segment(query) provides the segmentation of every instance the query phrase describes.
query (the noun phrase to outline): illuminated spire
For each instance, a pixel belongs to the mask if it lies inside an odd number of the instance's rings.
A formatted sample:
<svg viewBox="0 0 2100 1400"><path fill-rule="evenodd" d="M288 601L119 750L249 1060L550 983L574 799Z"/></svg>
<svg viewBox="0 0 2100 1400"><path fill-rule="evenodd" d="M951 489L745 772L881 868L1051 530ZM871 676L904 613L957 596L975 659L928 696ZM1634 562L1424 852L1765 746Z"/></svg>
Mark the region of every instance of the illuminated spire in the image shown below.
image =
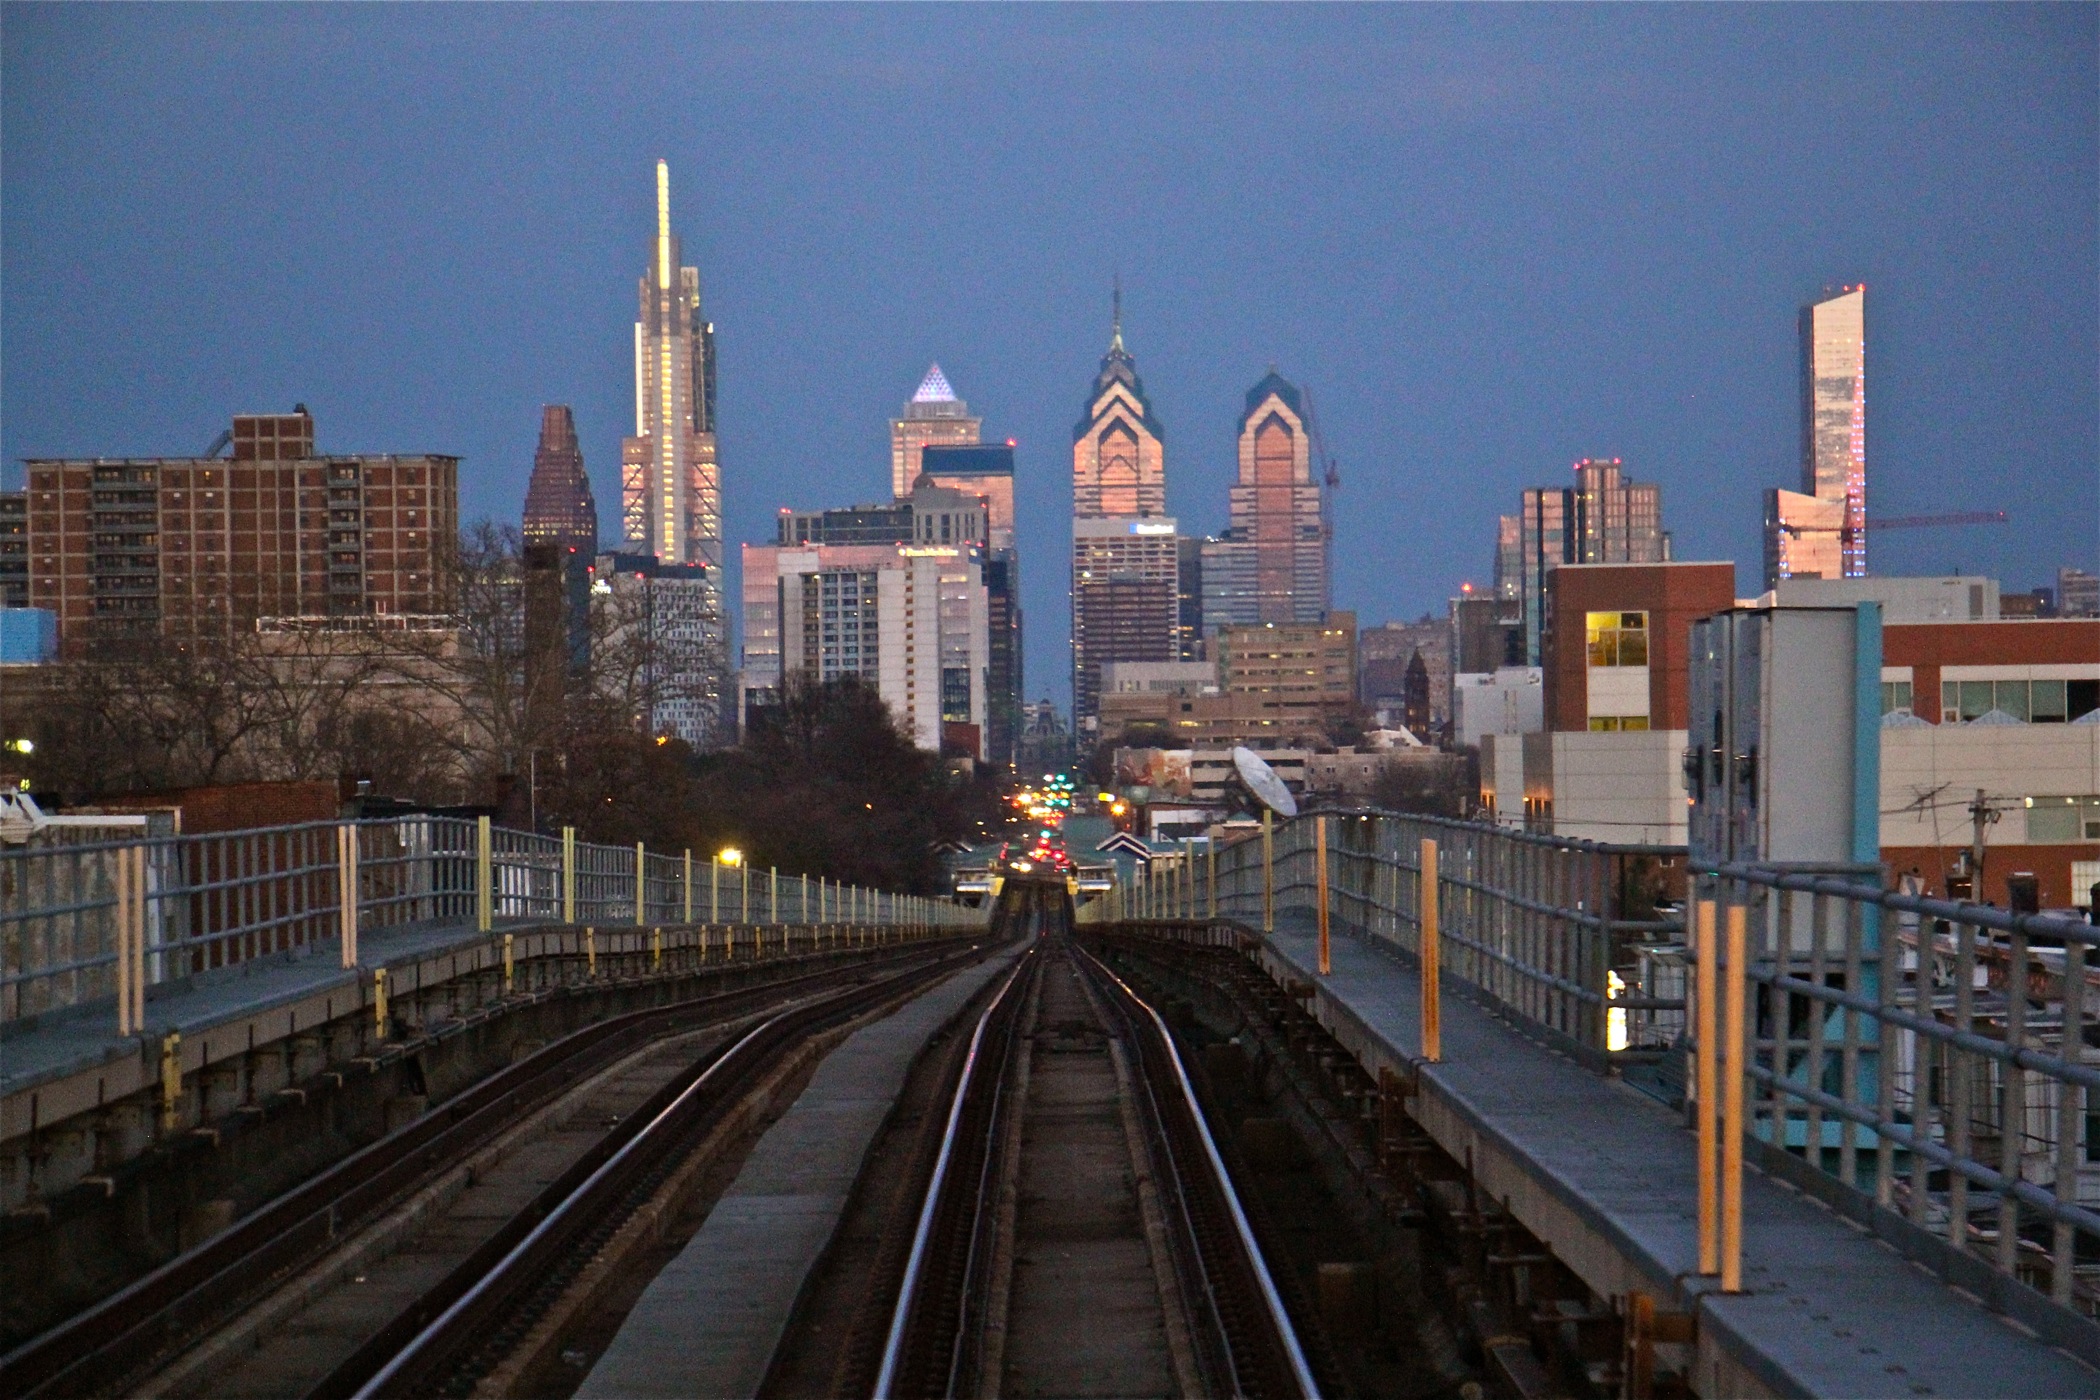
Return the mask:
<svg viewBox="0 0 2100 1400"><path fill-rule="evenodd" d="M939 365L933 363L912 398L913 403L942 403L957 402L957 397Z"/></svg>
<svg viewBox="0 0 2100 1400"><path fill-rule="evenodd" d="M1121 331L1121 310L1120 277L1119 271L1114 277L1112 300L1112 340L1110 354L1125 353Z"/></svg>
<svg viewBox="0 0 2100 1400"><path fill-rule="evenodd" d="M658 224L657 247L658 282L659 289L668 290L672 285L672 263L669 211L669 181L667 161L660 159L657 163L657 212Z"/></svg>

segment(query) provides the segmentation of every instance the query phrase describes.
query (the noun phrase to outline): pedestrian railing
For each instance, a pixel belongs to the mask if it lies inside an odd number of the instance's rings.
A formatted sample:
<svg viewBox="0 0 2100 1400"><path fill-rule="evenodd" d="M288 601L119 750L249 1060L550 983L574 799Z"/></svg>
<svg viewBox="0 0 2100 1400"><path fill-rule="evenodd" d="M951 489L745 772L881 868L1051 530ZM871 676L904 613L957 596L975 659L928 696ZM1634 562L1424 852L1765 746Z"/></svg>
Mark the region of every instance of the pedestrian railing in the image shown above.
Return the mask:
<svg viewBox="0 0 2100 1400"><path fill-rule="evenodd" d="M1694 1039L1718 1047L1711 1066L1700 1064L1690 1087L1702 1128L1722 1144L1736 1134L1833 1179L1852 1196L1951 1250L1950 1277L1973 1288L1979 1261L2002 1282L2016 1280L2090 1320L2100 1315L2100 1051L2093 1042L2100 1027L2100 927L2068 915L2026 914L1893 892L1849 876L1698 863L1694 911L1695 1003L1715 1008L1697 1013Z"/></svg>
<svg viewBox="0 0 2100 1400"><path fill-rule="evenodd" d="M1101 917L1228 918L1267 930L1279 913L1316 914L1325 899L1329 918L1418 964L1422 954L1424 842L1435 851L1443 974L1592 1058L1668 1047L1681 1031L1685 1000L1670 970L1682 960L1683 921L1654 909L1665 867L1684 863L1683 847L1597 844L1427 816L1372 811L1304 815L1214 847L1194 842L1146 868L1131 888L1114 892Z"/></svg>
<svg viewBox="0 0 2100 1400"><path fill-rule="evenodd" d="M508 829L482 819L413 815L381 819L78 844L27 844L0 849L0 1025L108 999L116 1003L120 1034L141 1025L146 988L228 965L332 942L346 967L357 965L359 933L407 927L487 929L530 922L597 925L760 924L905 926L930 929L980 924L985 914L948 901L854 887L683 852L671 854Z"/></svg>
<svg viewBox="0 0 2100 1400"><path fill-rule="evenodd" d="M1604 1068L1662 1049L1682 1058L1682 1104L1698 1132L1700 1271L1729 1292L1742 1288L1742 1183L1746 1155L1787 1177L2058 1344L2100 1356L2100 953L2100 927L2069 915L2025 914L1883 890L1878 867L1757 867L1689 861L1681 848L1596 845L1426 817L1320 812L1215 845L1192 843L1158 858L1101 902L1096 919L1225 920L1269 931L1283 915L1313 916L1323 936L1331 923L1424 967L1422 1061L1440 1059L1438 985L1455 984ZM1651 898L1658 869L1683 868L1688 918L1657 915Z"/></svg>

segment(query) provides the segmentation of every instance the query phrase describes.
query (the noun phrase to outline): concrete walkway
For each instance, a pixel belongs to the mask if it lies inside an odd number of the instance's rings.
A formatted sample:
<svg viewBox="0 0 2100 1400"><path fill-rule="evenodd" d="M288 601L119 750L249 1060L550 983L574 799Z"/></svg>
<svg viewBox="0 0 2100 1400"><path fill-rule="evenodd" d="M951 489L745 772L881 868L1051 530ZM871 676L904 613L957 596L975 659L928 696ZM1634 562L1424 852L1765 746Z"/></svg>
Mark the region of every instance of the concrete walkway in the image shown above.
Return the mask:
<svg viewBox="0 0 2100 1400"><path fill-rule="evenodd" d="M2100 1373L1962 1294L1834 1212L1753 1169L1745 1175L1745 1293L1722 1297L1697 1275L1696 1141L1675 1111L1524 1036L1451 991L1447 980L1442 1012L1443 1060L1421 1068L1425 1123L1455 1157L1469 1147L1484 1185L1497 1199L1508 1194L1519 1217L1599 1292L1647 1291L1665 1306L1698 1309L1702 1364L1695 1386L1701 1394L1769 1393L1810 1396L2100 1396ZM1356 936L1333 937L1330 976L1318 977L1316 940L1308 917L1282 917L1268 947L1297 977L1316 985L1320 1018L1355 1048L1403 1065L1419 1052L1419 981L1414 971Z"/></svg>
<svg viewBox="0 0 2100 1400"><path fill-rule="evenodd" d="M890 1016L854 1033L827 1056L800 1097L761 1139L733 1183L680 1254L651 1283L576 1394L613 1400L673 1400L752 1396L762 1383L805 1280L832 1237L869 1149L895 1103L913 1061L929 1037L959 1011L972 995L1011 966L1016 953L1005 953L958 974Z"/></svg>

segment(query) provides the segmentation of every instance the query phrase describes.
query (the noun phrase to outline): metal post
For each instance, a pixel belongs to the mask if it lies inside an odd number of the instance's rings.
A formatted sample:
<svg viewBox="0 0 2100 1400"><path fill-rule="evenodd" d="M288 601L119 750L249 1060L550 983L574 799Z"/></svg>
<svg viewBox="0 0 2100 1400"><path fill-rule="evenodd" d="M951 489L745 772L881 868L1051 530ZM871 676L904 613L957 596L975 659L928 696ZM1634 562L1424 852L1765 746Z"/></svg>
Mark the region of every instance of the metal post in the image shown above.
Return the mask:
<svg viewBox="0 0 2100 1400"><path fill-rule="evenodd" d="M506 997L512 993L514 985L514 935L506 932L502 938L503 987Z"/></svg>
<svg viewBox="0 0 2100 1400"><path fill-rule="evenodd" d="M806 924L811 922L810 915L810 897L809 878L805 870L800 877L800 921Z"/></svg>
<svg viewBox="0 0 2100 1400"><path fill-rule="evenodd" d="M1717 1157L1719 1136L1717 1055L1719 1050L1717 1006L1719 976L1715 902L1702 898L1691 903L1692 924L1688 931L1696 958L1695 998L1696 1102L1695 1106L1698 1161L1699 1273L1710 1277L1720 1270L1720 1243Z"/></svg>
<svg viewBox="0 0 2100 1400"><path fill-rule="evenodd" d="M1418 901L1420 916L1419 944L1421 1015L1421 1051L1423 1059L1432 1063L1441 1061L1441 957L1438 849L1436 841L1425 838L1420 841L1419 862L1420 891Z"/></svg>
<svg viewBox="0 0 2100 1400"><path fill-rule="evenodd" d="M1217 867L1217 838L1213 835L1207 839L1207 885L1208 889L1207 910L1207 918L1216 919L1218 912Z"/></svg>
<svg viewBox="0 0 2100 1400"><path fill-rule="evenodd" d="M486 814L477 818L477 926L480 931L490 931L493 920L493 870L491 820Z"/></svg>
<svg viewBox="0 0 2100 1400"><path fill-rule="evenodd" d="M132 1020L133 991L131 981L133 969L130 889L132 868L131 847L118 848L115 855L116 941L116 961L118 1016L118 1032L120 1036L130 1036L136 1028Z"/></svg>
<svg viewBox="0 0 2100 1400"><path fill-rule="evenodd" d="M338 824L339 937L342 968L356 967L358 956L358 834L354 824Z"/></svg>
<svg viewBox="0 0 2100 1400"><path fill-rule="evenodd" d="M1273 816L1272 812L1265 808L1261 820L1262 861L1263 866L1262 909L1262 927L1265 934L1273 932L1274 925Z"/></svg>
<svg viewBox="0 0 2100 1400"><path fill-rule="evenodd" d="M721 866L719 856L710 857L710 888L709 907L711 924L720 924L719 876Z"/></svg>
<svg viewBox="0 0 2100 1400"><path fill-rule="evenodd" d="M389 1032L387 968L381 967L373 969L373 1000L376 1038L384 1040Z"/></svg>
<svg viewBox="0 0 2100 1400"><path fill-rule="evenodd" d="M1317 868L1318 971L1321 976L1330 975L1331 969L1329 926L1329 881L1327 831L1327 817L1323 815L1315 818L1315 857Z"/></svg>
<svg viewBox="0 0 2100 1400"><path fill-rule="evenodd" d="M562 882L562 924L572 926L575 922L575 895L576 881L575 858L575 827L565 826L562 832L561 878Z"/></svg>
<svg viewBox="0 0 2100 1400"><path fill-rule="evenodd" d="M739 922L749 925L751 921L749 905L750 889L750 867L748 863L739 863L740 878Z"/></svg>
<svg viewBox="0 0 2100 1400"><path fill-rule="evenodd" d="M1731 901L1728 907L1724 1004L1727 1080L1723 1093L1721 1211L1721 1276L1723 1293L1741 1292L1742 1200L1744 1157L1744 1096L1747 1067L1745 1062L1746 912L1741 902Z"/></svg>
<svg viewBox="0 0 2100 1400"><path fill-rule="evenodd" d="M780 923L779 890L777 866L769 867L769 921L776 924Z"/></svg>
<svg viewBox="0 0 2100 1400"><path fill-rule="evenodd" d="M688 848L683 851L683 871L682 880L683 902L683 921L687 926L693 923L692 851Z"/></svg>
<svg viewBox="0 0 2100 1400"><path fill-rule="evenodd" d="M637 841L635 848L635 923L638 927L646 922L646 853L644 843Z"/></svg>

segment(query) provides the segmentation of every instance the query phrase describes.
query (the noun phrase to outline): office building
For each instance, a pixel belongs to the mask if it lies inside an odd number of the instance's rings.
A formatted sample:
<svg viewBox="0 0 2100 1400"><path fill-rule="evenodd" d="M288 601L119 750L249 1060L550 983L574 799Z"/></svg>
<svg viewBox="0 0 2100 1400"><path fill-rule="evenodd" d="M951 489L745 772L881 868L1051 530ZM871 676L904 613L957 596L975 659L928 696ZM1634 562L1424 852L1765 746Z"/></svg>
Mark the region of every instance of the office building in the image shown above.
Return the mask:
<svg viewBox="0 0 2100 1400"><path fill-rule="evenodd" d="M1787 577L1858 578L1868 573L1866 501L1866 405L1864 367L1864 285L1845 286L1800 311L1801 490L1768 489L1765 499L1765 584L1768 589Z"/></svg>
<svg viewBox="0 0 2100 1400"><path fill-rule="evenodd" d="M2082 570L2065 567L2058 570L2055 600L2057 616L2065 618L2085 618L2100 617L2100 577Z"/></svg>
<svg viewBox="0 0 2100 1400"><path fill-rule="evenodd" d="M1547 574L1543 674L1545 730L1521 735L1525 814L1532 829L1585 839L1682 845L1689 836L1682 765L1688 730L1687 663L1690 623L1734 605L1734 566L1729 563L1670 562L1650 564L1562 564ZM1509 810L1506 779L1497 779L1494 800L1498 812ZM1491 769L1483 746L1483 777Z"/></svg>
<svg viewBox="0 0 2100 1400"><path fill-rule="evenodd" d="M1663 529L1659 485L1626 480L1621 459L1585 458L1575 462L1573 486L1528 488L1522 494L1519 514L1499 519L1495 592L1520 604L1525 630L1525 664L1540 664L1546 576L1562 564L1653 563L1669 560L1669 536Z"/></svg>
<svg viewBox="0 0 2100 1400"><path fill-rule="evenodd" d="M601 694L622 703L631 722L647 734L674 736L699 750L718 743L724 663L719 650L724 633L716 571L701 563L668 564L648 554L607 553L595 559L590 585L593 612L590 670ZM550 586L566 583L566 570Z"/></svg>
<svg viewBox="0 0 2100 1400"><path fill-rule="evenodd" d="M232 457L29 460L27 464L26 512L29 604L54 612L62 652L73 656L99 640L223 634L252 628L260 618L346 619L451 613L456 603L443 562L458 536L457 458L438 455L317 455L311 416L302 407L289 415L240 415L220 443L231 443Z"/></svg>
<svg viewBox="0 0 2100 1400"><path fill-rule="evenodd" d="M1483 819L1520 827L1524 819L1524 735L1540 732L1544 726L1543 671L1534 667L1505 667L1490 673L1460 673L1454 678L1452 724L1454 748L1478 750L1479 803Z"/></svg>
<svg viewBox="0 0 2100 1400"><path fill-rule="evenodd" d="M545 544L573 550L587 560L597 554L598 522L596 503L584 465L571 409L566 405L546 405L526 498L522 533L528 544Z"/></svg>
<svg viewBox="0 0 2100 1400"><path fill-rule="evenodd" d="M2001 615L2000 585L1996 580L1973 576L1948 576L1848 578L1793 578L1780 580L1769 596L1781 607L1850 607L1867 600L1880 604L1884 624L1921 622L1997 620Z"/></svg>
<svg viewBox="0 0 2100 1400"><path fill-rule="evenodd" d="M1073 677L1076 730L1083 742L1092 739L1097 728L1100 667L1107 662L1166 662L1182 659L1176 522L1170 518L1081 517L1074 520L1073 569Z"/></svg>
<svg viewBox="0 0 2100 1400"><path fill-rule="evenodd" d="M920 450L920 471L897 497L908 497L919 476L930 477L935 485L957 490L985 499L989 515L989 547L997 553L1016 549L1014 492L1015 486L1014 445L1010 443L984 445L926 445Z"/></svg>
<svg viewBox="0 0 2100 1400"><path fill-rule="evenodd" d="M1357 637L1354 612L1335 610L1319 622L1230 626L1219 629L1213 638L1220 688L1226 696L1246 696L1258 700L1264 708L1280 712L1315 714L1326 720L1354 709L1357 672Z"/></svg>
<svg viewBox="0 0 2100 1400"><path fill-rule="evenodd" d="M899 418L891 422L891 460L893 496L905 498L924 469L923 450L929 447L972 447L981 443L982 419L969 416L968 405L956 395L937 362L931 366ZM1010 493L1006 502L1008 528L1012 527ZM1008 477L1012 472L1009 456Z"/></svg>
<svg viewBox="0 0 2100 1400"><path fill-rule="evenodd" d="M1086 411L1075 426L1073 448L1072 628L1074 732L1082 742L1090 742L1098 729L1099 666L1110 661L1174 661L1183 657L1180 545L1175 521L1164 516L1165 494L1163 433L1121 334L1119 287L1114 302L1111 341L1089 395Z"/></svg>
<svg viewBox="0 0 2100 1400"><path fill-rule="evenodd" d="M1238 475L1229 492L1229 524L1222 537L1203 546L1203 615L1206 628L1264 623L1317 623L1326 615L1330 593L1327 541L1320 482L1312 473L1311 448L1300 391L1273 369L1248 392L1238 434Z"/></svg>
<svg viewBox="0 0 2100 1400"><path fill-rule="evenodd" d="M639 280L639 314L635 329L636 431L623 445L623 537L627 553L654 555L664 565L698 564L718 576L723 563L719 466L716 453L714 328L704 317L699 269L681 265L681 241L671 230L668 164L657 162L657 226L649 269Z"/></svg>
<svg viewBox="0 0 2100 1400"><path fill-rule="evenodd" d="M778 546L863 544L963 548L977 561L985 594L987 641L984 712L977 721L985 731L980 753L989 763L1012 764L1021 724L1022 640L1018 564L1013 551L990 548L998 517L990 497L940 483L941 478L923 472L907 497L889 505L861 505L817 512L780 512ZM773 605L752 595L752 551L746 547L746 690L776 683L750 674L754 656L748 630L771 626ZM762 674L777 677L777 669L767 666Z"/></svg>
<svg viewBox="0 0 2100 1400"><path fill-rule="evenodd" d="M716 428L716 376L714 328L704 317L699 269L682 265L680 240L671 227L668 165L660 159L656 167L656 229L649 266L638 282L639 313L634 332L636 430L622 448L622 552L655 558L663 569L698 569L698 574L664 574L693 596L678 606L718 632L691 648L694 656L712 658L713 671L696 678L695 714L712 705L718 714L727 685L728 634L722 587L724 557ZM710 736L693 741L705 748L715 741Z"/></svg>
<svg viewBox="0 0 2100 1400"><path fill-rule="evenodd" d="M28 502L26 491L0 492L0 608L27 608L29 595Z"/></svg>

